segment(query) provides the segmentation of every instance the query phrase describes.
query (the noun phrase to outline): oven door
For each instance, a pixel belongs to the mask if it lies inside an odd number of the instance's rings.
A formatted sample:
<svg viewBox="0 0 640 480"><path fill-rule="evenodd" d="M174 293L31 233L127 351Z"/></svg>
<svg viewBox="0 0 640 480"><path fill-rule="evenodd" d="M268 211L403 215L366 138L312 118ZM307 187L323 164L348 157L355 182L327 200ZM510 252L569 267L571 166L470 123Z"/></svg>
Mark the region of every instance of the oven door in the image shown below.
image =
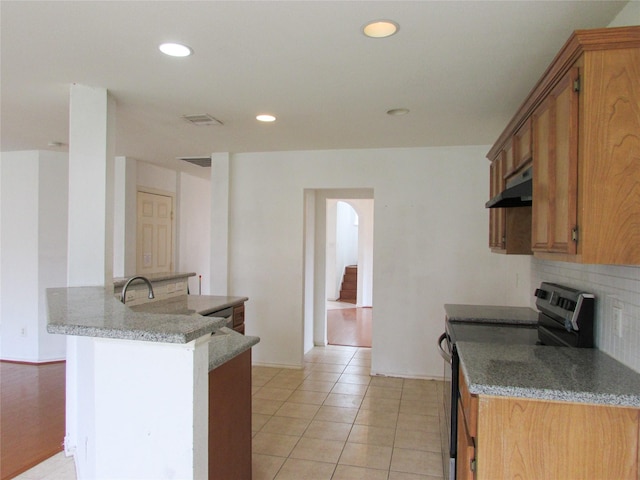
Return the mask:
<svg viewBox="0 0 640 480"><path fill-rule="evenodd" d="M443 406L445 422L443 422L441 432L443 458L444 476L445 480L455 480L456 474L457 426L458 373L459 359L455 347L446 331L438 338L438 346L439 352L444 360L444 371Z"/></svg>

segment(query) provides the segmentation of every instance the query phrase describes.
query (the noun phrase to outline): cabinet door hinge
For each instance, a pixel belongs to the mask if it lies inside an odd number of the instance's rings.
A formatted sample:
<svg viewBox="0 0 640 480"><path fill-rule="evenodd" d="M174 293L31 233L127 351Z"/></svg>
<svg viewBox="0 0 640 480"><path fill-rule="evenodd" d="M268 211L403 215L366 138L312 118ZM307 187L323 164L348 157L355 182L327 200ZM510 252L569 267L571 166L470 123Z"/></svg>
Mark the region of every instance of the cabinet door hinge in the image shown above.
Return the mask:
<svg viewBox="0 0 640 480"><path fill-rule="evenodd" d="M574 80L573 85L573 91L576 92L580 92L581 82L580 83L580 78L579 76Z"/></svg>
<svg viewBox="0 0 640 480"><path fill-rule="evenodd" d="M576 225L572 230L571 234L571 238L573 242L577 243L578 241L578 228Z"/></svg>

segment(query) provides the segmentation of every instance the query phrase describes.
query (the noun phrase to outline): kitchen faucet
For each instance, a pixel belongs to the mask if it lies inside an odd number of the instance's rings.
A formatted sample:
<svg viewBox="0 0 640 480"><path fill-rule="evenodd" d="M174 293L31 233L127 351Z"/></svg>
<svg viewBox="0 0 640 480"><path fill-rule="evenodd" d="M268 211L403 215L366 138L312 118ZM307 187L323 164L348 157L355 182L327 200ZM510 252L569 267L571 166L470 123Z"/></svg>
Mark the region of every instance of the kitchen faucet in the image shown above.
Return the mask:
<svg viewBox="0 0 640 480"><path fill-rule="evenodd" d="M149 293L148 295L148 299L154 299L154 294L151 282L147 278L143 276L133 276L125 283L122 289L121 294L120 300L124 305L126 302L126 292L128 287L134 280L139 279L143 280L147 284Z"/></svg>

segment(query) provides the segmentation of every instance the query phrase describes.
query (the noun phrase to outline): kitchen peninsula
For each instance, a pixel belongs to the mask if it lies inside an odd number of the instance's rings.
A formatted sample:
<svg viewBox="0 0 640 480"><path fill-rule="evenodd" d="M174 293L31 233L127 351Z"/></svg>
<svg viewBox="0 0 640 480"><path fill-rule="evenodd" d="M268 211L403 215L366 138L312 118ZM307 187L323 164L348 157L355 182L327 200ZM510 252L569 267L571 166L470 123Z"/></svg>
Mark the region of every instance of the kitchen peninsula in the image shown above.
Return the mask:
<svg viewBox="0 0 640 480"><path fill-rule="evenodd" d="M211 417L217 409L211 402L215 396L210 387L211 375L242 357L245 370L250 367L250 350L260 339L242 335L226 327L228 319L204 315L247 301L245 297L182 296L130 307L122 303L106 287L73 287L47 289L49 333L69 335L68 342L75 342L67 356L67 424L65 440L65 453L74 456L78 478L207 478L209 474L209 449L217 431L210 431ZM242 383L250 382L250 375L242 377ZM251 392L249 383L243 391Z"/></svg>

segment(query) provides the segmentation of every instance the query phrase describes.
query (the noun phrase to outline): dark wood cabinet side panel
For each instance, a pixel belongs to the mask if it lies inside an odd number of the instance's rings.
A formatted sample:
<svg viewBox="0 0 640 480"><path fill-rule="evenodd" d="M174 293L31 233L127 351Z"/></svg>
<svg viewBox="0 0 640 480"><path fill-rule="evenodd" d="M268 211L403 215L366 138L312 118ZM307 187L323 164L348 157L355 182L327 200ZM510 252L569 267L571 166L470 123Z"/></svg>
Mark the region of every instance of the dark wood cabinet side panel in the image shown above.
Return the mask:
<svg viewBox="0 0 640 480"><path fill-rule="evenodd" d="M252 473L251 422L251 351L250 349L210 372L209 374L209 480L251 479Z"/></svg>

